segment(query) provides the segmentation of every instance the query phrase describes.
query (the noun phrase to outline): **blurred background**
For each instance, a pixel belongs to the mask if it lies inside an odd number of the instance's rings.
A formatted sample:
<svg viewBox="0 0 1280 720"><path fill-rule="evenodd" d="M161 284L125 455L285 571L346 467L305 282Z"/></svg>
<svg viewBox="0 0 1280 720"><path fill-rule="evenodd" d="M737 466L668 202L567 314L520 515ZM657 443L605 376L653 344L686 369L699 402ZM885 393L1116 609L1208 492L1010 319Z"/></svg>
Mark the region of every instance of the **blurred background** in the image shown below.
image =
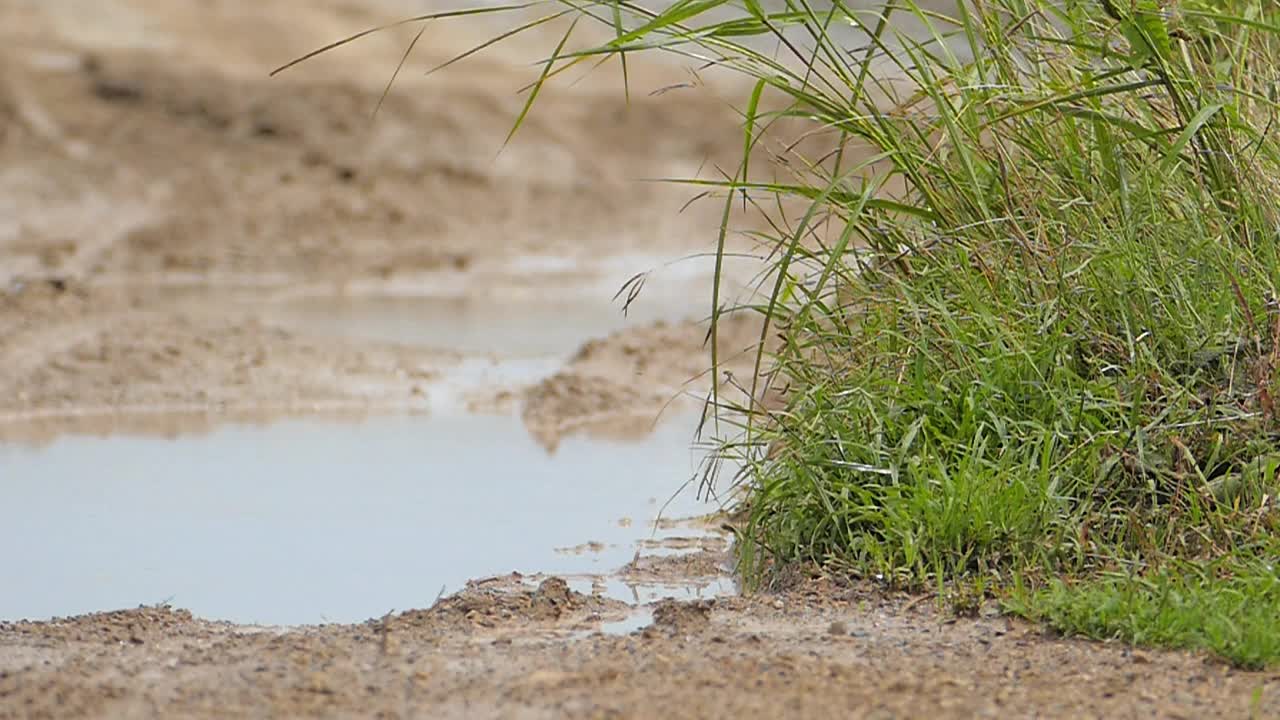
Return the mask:
<svg viewBox="0 0 1280 720"><path fill-rule="evenodd" d="M738 117L724 99L675 62L632 62L628 101L616 62L547 87L516 138L503 147L530 83L565 25L528 33L427 77L424 72L527 18L534 12L429 23L374 120L372 114L418 26L394 27L270 77L271 69L341 37L448 5L403 0L105 0L11 0L0 7L0 373L0 435L52 436L68 430L136 429L165 432L202 427L223 418L520 405L526 393L588 342L621 331L635 335L594 358L609 379L582 376L569 383L591 408L542 408L534 396L528 416L620 410L657 410L653 400L700 372L702 331L690 323L707 314L709 259L664 264L713 249L721 208L715 201L685 206L697 190L645 179L707 176L734 165L741 140ZM643 298L624 313L612 296L629 278L651 269ZM564 388L543 388L551 404ZM634 390L636 374L655 379Z"/></svg>

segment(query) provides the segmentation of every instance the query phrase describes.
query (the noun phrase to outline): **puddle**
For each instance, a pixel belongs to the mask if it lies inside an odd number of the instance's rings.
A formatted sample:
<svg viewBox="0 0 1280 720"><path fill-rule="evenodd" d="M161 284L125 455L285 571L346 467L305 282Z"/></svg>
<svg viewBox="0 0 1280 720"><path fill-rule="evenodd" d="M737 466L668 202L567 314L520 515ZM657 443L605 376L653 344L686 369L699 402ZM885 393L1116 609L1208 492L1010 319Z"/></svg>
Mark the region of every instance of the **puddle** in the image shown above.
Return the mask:
<svg viewBox="0 0 1280 720"><path fill-rule="evenodd" d="M568 438L553 456L543 451L515 418L473 415L375 419L356 426L315 422L286 422L262 428L227 427L206 435L173 439L65 437L39 449L0 445L0 477L4 477L7 503L0 513L0 543L14 549L0 570L0 619L38 619L167 601L207 618L272 625L362 621L395 610L425 607L474 578L514 572L581 577L610 574L634 558L643 539L690 536L690 527L653 528L662 503L696 470L701 453L689 447L696 418L671 418L644 440L630 443ZM633 602L700 590L627 585L611 578L605 592ZM681 493L665 511L665 517L686 517L716 510L689 492ZM592 542L591 553L556 552Z"/></svg>
<svg viewBox="0 0 1280 720"><path fill-rule="evenodd" d="M507 358L466 357L455 365L441 369L439 379L427 388L431 408L436 411L455 412L468 411L477 398L492 398L496 388L513 389L531 386L552 375L563 367L563 359L556 357L539 357Z"/></svg>
<svg viewBox="0 0 1280 720"><path fill-rule="evenodd" d="M409 293L300 294L254 305L254 312L265 322L302 333L340 337L344 339L391 342L468 354L499 354L505 359L538 356L567 357L577 350L586 338L599 338L624 329L661 321L673 323L700 320L706 315L711 276L667 268L647 278L636 300L623 312L626 295L613 297L632 274L605 274L610 280L589 280L575 275L560 283L487 285L470 277L468 284L453 289L433 281L429 294ZM560 258L545 258L568 266L582 272L573 262ZM550 271L536 264L528 271L535 275Z"/></svg>
<svg viewBox="0 0 1280 720"><path fill-rule="evenodd" d="M600 632L606 635L616 635L621 636L628 635L643 629L652 624L654 617L651 609L643 608L631 613L621 620L600 624Z"/></svg>
<svg viewBox="0 0 1280 720"><path fill-rule="evenodd" d="M550 355L561 356L575 351L585 337L602 336L626 326L626 320L617 307L602 302L580 303L541 300L522 304L518 312L512 312L509 303L487 303L466 298L372 297L359 298L321 297L288 300L265 308L261 316L265 322L303 333L334 336L350 339L389 342L468 353L501 353L505 358Z"/></svg>
<svg viewBox="0 0 1280 720"><path fill-rule="evenodd" d="M600 582L604 585L602 594L638 606L646 605L665 599L671 599L681 601L697 601L738 594L738 589L733 579L729 576L701 579L694 579L682 584L652 583L630 583L625 580L614 577L603 578ZM590 588L580 585L578 581L569 581L570 588L585 593L591 592Z"/></svg>

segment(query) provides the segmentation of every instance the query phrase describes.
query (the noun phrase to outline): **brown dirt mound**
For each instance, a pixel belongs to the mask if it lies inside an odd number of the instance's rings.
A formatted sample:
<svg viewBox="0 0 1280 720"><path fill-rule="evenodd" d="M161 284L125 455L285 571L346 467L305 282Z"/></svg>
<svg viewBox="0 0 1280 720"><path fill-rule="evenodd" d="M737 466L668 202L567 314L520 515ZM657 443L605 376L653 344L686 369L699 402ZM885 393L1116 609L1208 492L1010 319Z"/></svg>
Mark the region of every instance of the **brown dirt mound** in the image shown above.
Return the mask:
<svg viewBox="0 0 1280 720"><path fill-rule="evenodd" d="M688 582L713 578L723 578L730 575L734 564L734 559L731 553L724 548L717 551L701 551L664 555L645 555L636 558L621 569L618 574L629 582L638 583Z"/></svg>
<svg viewBox="0 0 1280 720"><path fill-rule="evenodd" d="M388 626L400 629L465 629L488 628L535 623L550 623L607 611L617 611L625 606L621 603L572 591L563 579L554 577L543 580L536 589L524 587L522 575L516 574L507 577L469 583L468 587L458 593L442 599L429 609L409 611L383 620Z"/></svg>
<svg viewBox="0 0 1280 720"><path fill-rule="evenodd" d="M168 636L178 630L186 631L198 624L189 611L165 606L143 607L133 609L103 612L69 618L61 618L40 622L27 621L11 622L0 622L0 634L43 642L49 641L139 645Z"/></svg>
<svg viewBox="0 0 1280 720"><path fill-rule="evenodd" d="M454 358L447 354L374 343L358 348L327 340L301 337L289 331L267 326L245 311L218 315L172 303L144 305L115 291L87 288L75 281L29 282L16 292L0 295L0 362L7 370L0 377L0 438L39 442L71 427L83 431L122 430L120 415L139 421L161 414L214 422L314 411L320 414L410 410L423 404L427 387Z"/></svg>
<svg viewBox="0 0 1280 720"><path fill-rule="evenodd" d="M630 427L637 436L648 432L659 414L667 410L701 409L711 381L708 370L710 354L704 324L672 325L660 322L649 327L639 328L585 343L560 372L524 391L523 420L536 440L553 450L563 436L577 431L608 432ZM754 359L753 348L758 345L760 324L756 317L738 315L726 319L719 328L723 370L741 378L750 376ZM734 390L721 379L721 384L728 393Z"/></svg>
<svg viewBox="0 0 1280 720"><path fill-rule="evenodd" d="M703 631L709 628L714 601L682 602L671 600L665 600L658 603L653 610L654 623L646 630L671 634L688 635Z"/></svg>

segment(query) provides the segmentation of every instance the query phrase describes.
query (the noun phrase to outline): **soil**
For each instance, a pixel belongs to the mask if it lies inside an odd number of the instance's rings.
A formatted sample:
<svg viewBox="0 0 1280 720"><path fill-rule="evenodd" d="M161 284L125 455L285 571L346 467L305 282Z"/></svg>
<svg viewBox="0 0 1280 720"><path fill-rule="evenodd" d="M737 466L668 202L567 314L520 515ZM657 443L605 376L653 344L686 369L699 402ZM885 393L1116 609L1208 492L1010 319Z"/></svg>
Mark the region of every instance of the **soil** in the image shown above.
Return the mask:
<svg viewBox="0 0 1280 720"><path fill-rule="evenodd" d="M555 45L554 27L426 77L416 71L454 56L508 23L432 24L374 121L368 119L414 28L390 30L269 79L267 70L344 35L413 13L410 0L98 0L8 0L0 6L0 428L0 441L46 442L67 433L180 433L299 415L355 419L373 413L432 412L438 392L468 355L445 336L427 344L353 339L272 323L263 308L311 297L432 296L513 312L549 292L571 303L606 302L631 273L713 248L721 209L714 203L686 204L690 189L636 179L717 174L739 148L738 118L709 87L679 68L632 62L630 100L618 91L616 68L546 90L522 131L498 153L524 98L515 91L537 75L527 62ZM813 578L751 596L654 606L650 626L622 636L601 632L635 612L618 602L576 593L559 579L507 577L482 580L432 606L357 624L283 628L234 626L161 606L47 621L0 623L0 717L302 716L457 717L975 717L1213 717L1280 716L1277 675L1236 671L1203 656L1060 639L996 614L967 620L877 587ZM551 450L569 432L644 433L673 397L696 403L708 386L704 324L669 317L591 338L542 379L465 389L472 411L519 412L534 436ZM729 572L723 541L692 538L681 556L639 558L619 574L635 582L693 586ZM726 324L721 348L735 377L746 377L758 326L737 319ZM703 315L708 297L698 282L661 286L651 292L688 293L689 316Z"/></svg>
<svg viewBox="0 0 1280 720"><path fill-rule="evenodd" d="M41 623L0 623L0 717L288 716L293 717L870 717L1007 717L1118 718L1273 717L1279 710L1280 677L1245 672L1186 653L1153 652L1052 637L1035 627L997 615L959 620L933 607L869 587L809 578L780 593L694 602L663 601L652 610L653 624L625 635L602 634L600 624L626 611L621 604L575 593L557 579L544 580L536 589L519 577L480 582L428 609L391 615L358 625L285 629L236 626L201 620L171 608L143 608Z"/></svg>
<svg viewBox="0 0 1280 720"><path fill-rule="evenodd" d="M427 348L319 337L262 322L261 307L311 297L420 296L505 309L549 295L568 303L605 304L629 275L713 247L720 209L705 201L680 211L692 190L640 179L694 176L702 164L733 159L735 118L729 107L706 92L624 96L611 76L548 89L516 138L502 146L523 99L514 91L534 76L521 63L545 49L536 37L428 77L405 71L379 106L386 83L413 31L384 33L271 78L266 71L347 33L403 17L413 3L281 1L247 9L242 3L121 0L97 5L94 28L87 28L78 2L15 0L0 10L0 358L0 437L39 438L70 430L146 430L172 421L185 431L225 420L326 412L359 413L424 409L432 380L461 358L444 336ZM526 417L537 436L552 446L563 432L653 412L701 371L703 330L676 317L671 327L633 323L621 334L596 342L541 388L493 387L469 394L472 405L502 408L531 391ZM430 67L483 39L490 24L454 24L425 34L414 67ZM688 318L704 316L710 295L686 282ZM632 81L651 89L662 76L638 63Z"/></svg>

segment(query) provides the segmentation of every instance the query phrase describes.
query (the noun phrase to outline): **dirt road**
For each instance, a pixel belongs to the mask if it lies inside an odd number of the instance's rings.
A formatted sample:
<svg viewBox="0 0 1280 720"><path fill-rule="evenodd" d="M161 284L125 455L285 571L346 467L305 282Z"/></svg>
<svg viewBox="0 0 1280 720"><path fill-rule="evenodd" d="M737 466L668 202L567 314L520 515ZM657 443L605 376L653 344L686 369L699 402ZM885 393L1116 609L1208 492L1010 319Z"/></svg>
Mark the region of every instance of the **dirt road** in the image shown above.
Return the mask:
<svg viewBox="0 0 1280 720"><path fill-rule="evenodd" d="M7 0L0 13L0 441L42 442L65 433L195 433L226 422L438 410L453 403L471 411L520 411L533 435L550 448L566 433L645 421L683 388L705 388L703 328L708 263L694 260L657 273L625 323L610 297L630 275L712 247L720 208L704 202L682 210L690 189L636 179L691 176L734 161L739 142L735 113L706 88L649 94L691 80L680 68L634 64L629 105L611 72L548 90L517 139L498 154L546 36L498 49L434 75L406 71L372 123L368 119L413 30L389 31L269 80L266 70L354 30L400 18L422 7L407 0L99 0ZM1274 676L1236 672L1201 657L1060 640L999 616L956 620L923 603L869 589L808 580L782 593L655 608L653 627L629 635L599 632L630 612L612 601L578 595L552 581L537 591L508 578L475 586L436 605L356 625L277 628L234 626L158 607L37 623L0 623L0 717L286 716L479 717L974 717L1242 717L1280 713ZM492 24L430 26L411 67L429 68L486 37ZM525 352L550 356L555 366L537 376L469 374L474 359L502 362ZM362 312L371 302L400 303L429 337L379 332ZM677 579L725 560L697 555L645 570ZM751 346L755 329L746 321L730 324L724 342L729 355Z"/></svg>
<svg viewBox="0 0 1280 720"><path fill-rule="evenodd" d="M599 633L601 622L619 611L609 602L577 595L552 579L535 590L512 590L513 582L480 584L427 610L404 613L353 626L326 626L289 630L230 626L194 619L185 612L156 608L84 617L54 623L0 625L0 717L24 717L547 717L778 717L957 718L990 717L1115 718L1275 717L1277 684L1274 676L1238 672L1191 655L1146 652L1046 637L1036 629L998 617L959 621L934 612L930 603L913 603L875 591L813 582L767 597L723 599L710 604L660 603L651 626L627 635Z"/></svg>

